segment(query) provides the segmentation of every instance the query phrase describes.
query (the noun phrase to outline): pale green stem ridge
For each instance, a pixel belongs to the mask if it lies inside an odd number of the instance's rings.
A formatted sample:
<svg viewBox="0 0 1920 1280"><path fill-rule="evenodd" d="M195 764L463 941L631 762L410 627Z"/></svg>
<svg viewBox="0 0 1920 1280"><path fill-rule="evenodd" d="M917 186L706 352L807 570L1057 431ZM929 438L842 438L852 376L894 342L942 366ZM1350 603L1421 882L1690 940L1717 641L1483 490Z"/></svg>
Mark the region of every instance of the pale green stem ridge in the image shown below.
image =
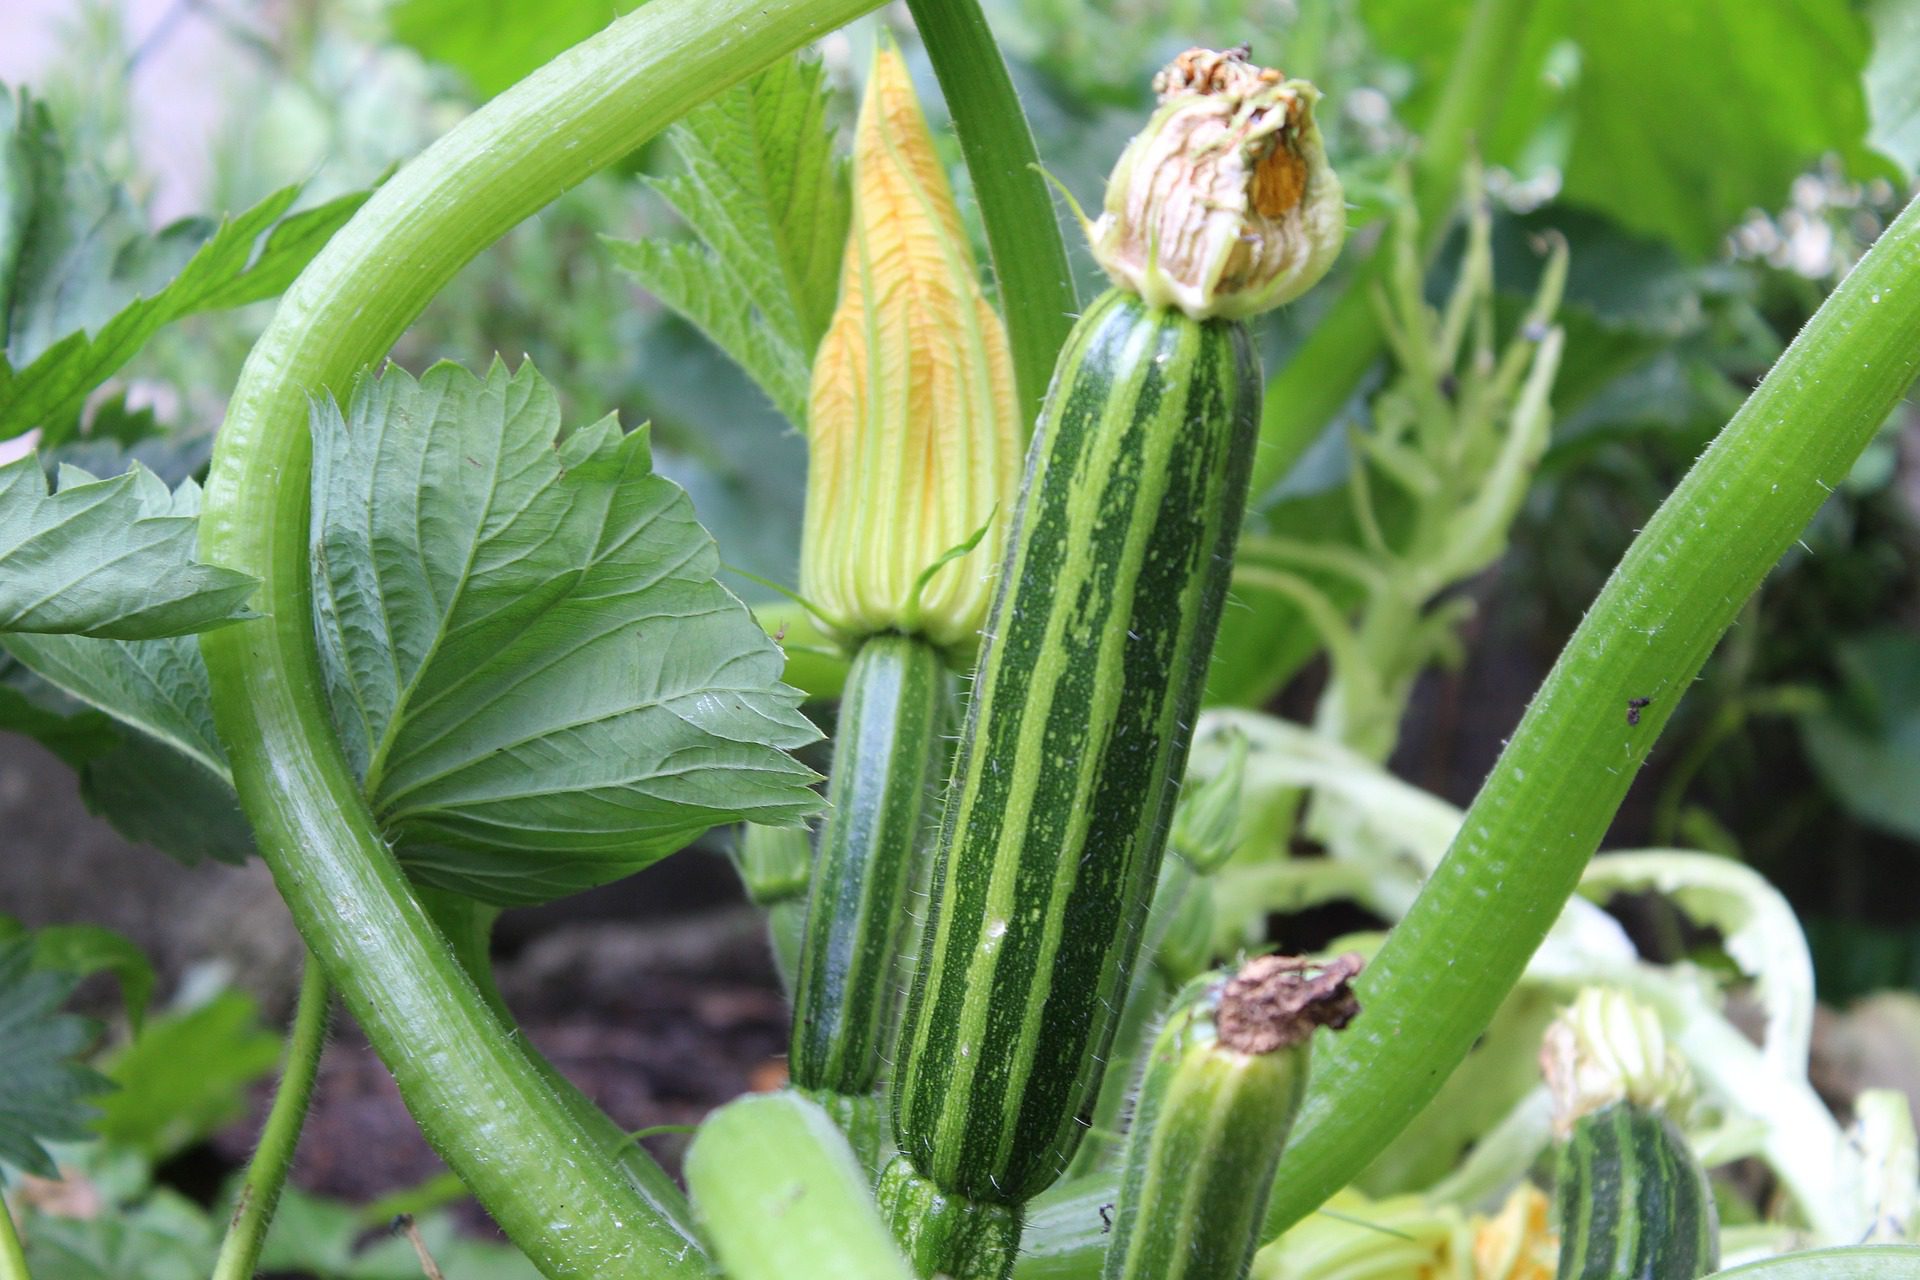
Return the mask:
<svg viewBox="0 0 1920 1280"><path fill-rule="evenodd" d="M388 181L291 286L244 368L219 439L202 514L203 557L259 577L261 617L203 637L216 717L243 807L301 933L388 1068L425 1135L534 1264L551 1277L651 1280L704 1275L706 1262L631 1187L502 1029L416 900L367 806L331 725L315 642L308 574L309 396L345 393L354 374L379 360L436 291L483 249L563 191L629 152L681 114L808 41L873 8L878 0L653 0L481 108Z"/></svg>
<svg viewBox="0 0 1920 1280"><path fill-rule="evenodd" d="M1266 1224L1268 1239L1278 1235L1358 1174L1431 1099L1488 1023L1563 907L1660 731L1740 607L1838 484L1909 387L1920 364L1920 207L1910 205L1817 313L1635 541L1566 647L1466 816L1454 845L1356 986L1364 1013L1315 1060L1312 1087L1276 1182ZM1630 720L1629 699L1650 701Z"/></svg>
<svg viewBox="0 0 1920 1280"><path fill-rule="evenodd" d="M308 1110L325 1042L331 1004L331 991L322 968L310 955L306 961L280 1081L254 1155L250 1162L213 1272L213 1280L251 1280L290 1169Z"/></svg>

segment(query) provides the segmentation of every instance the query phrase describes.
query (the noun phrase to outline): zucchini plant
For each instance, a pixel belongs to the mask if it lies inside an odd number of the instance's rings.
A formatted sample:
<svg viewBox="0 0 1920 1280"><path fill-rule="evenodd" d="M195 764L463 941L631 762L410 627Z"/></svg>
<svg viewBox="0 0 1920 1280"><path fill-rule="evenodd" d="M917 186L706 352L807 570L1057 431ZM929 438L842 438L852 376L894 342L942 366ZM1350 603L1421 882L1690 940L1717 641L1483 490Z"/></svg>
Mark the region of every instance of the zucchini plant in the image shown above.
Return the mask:
<svg viewBox="0 0 1920 1280"><path fill-rule="evenodd" d="M235 1280L258 1270L336 997L367 1035L429 1142L535 1268L550 1278L833 1276L1146 1280L1426 1274L1606 1276L1707 1274L1721 1255L1906 1237L1920 1213L1911 1119L1891 1097L1870 1098L1851 1148L1807 1084L1804 942L1770 890L1677 853L1589 861L1633 774L1734 612L1839 481L1920 370L1920 207L1889 225L1638 539L1464 814L1381 773L1417 672L1454 634L1440 594L1496 559L1549 431L1569 256L1559 243L1517 323L1495 307L1491 218L1467 147L1487 94L1450 94L1418 167L1446 180L1400 194L1393 243L1360 278L1388 286L1377 325L1400 366L1348 471L1367 526L1351 553L1247 529L1248 498L1297 458L1299 366L1269 387L1253 321L1303 296L1335 266L1350 214L1321 133L1319 90L1236 49L1183 52L1153 82L1160 104L1119 156L1087 238L1112 287L1081 306L1014 83L975 0L910 4L959 137L973 204L958 197L899 50L882 40L843 164L827 71L795 51L879 7L874 0L651 0L504 91L374 190L286 219L291 193L205 236L173 281L71 337L6 346L0 420L60 445L85 394L168 319L285 292L233 390L204 491L135 470L111 479L25 457L0 467L0 641L42 697L90 707L235 817L232 851L262 856L310 954L279 1093L212 1269ZM437 290L508 229L665 130L685 171L651 183L692 237L610 245L609 255L737 362L806 439L809 469L791 613L845 670L826 779L793 755L819 738L780 645L733 593L687 493L655 470L650 432L607 418L567 430L555 391L532 365L379 367ZM729 1104L699 1129L680 1184L521 1037L488 966L497 912L608 882L734 823L742 879L767 909L792 1008L788 1091ZM0 943L0 1043L22 1083L0 1087L0 1160L45 1175L92 1079L69 1061L82 1036L19 943ZM1214 646L1234 583L1292 599L1333 650L1334 682L1315 735L1254 713L1202 712ZM1653 889L1711 918L1769 1014L1764 1044L1743 1041L1711 984L1645 964L1589 901L1610 888ZM1566 1129L1552 1200L1531 1180L1549 1140L1548 1084L1590 1084L1595 1059L1668 1067L1660 1032L1707 1085L1721 1128L1682 1131L1643 1075ZM1246 917L1343 895L1394 923L1329 955L1244 957ZM1778 1172L1790 1210L1777 1223L1718 1223L1707 1167L1750 1154ZM1528 6L1480 0L1462 60L1492 76ZM1436 311L1424 275L1459 189L1471 196L1455 289ZM1631 991L1629 1012L1582 994L1550 1038L1546 1084L1530 1074L1540 1026L1570 984ZM1343 300L1324 323L1358 338L1315 394L1343 398L1375 336ZM1358 625L1300 570L1330 570L1366 597ZM25 1280L29 1251L0 1212L0 1280ZM1305 790L1325 858L1285 854ZM1377 486L1403 488L1405 537L1374 516ZM0 235L0 288L41 287ZM1834 1266L1915 1265L1907 1251L1835 1254ZM45 121L9 97L7 123L27 148ZM1771 1097L1789 1114L1757 1141L1743 1125ZM1499 1123L1461 1134L1453 1104Z"/></svg>

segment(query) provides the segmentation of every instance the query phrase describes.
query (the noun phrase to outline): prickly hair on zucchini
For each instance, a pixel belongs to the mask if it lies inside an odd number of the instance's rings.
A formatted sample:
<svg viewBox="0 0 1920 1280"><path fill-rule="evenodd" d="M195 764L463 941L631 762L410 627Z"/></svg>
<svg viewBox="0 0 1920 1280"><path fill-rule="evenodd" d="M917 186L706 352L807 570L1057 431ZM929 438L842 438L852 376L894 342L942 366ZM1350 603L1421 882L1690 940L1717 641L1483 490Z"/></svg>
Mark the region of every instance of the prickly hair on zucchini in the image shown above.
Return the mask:
<svg viewBox="0 0 1920 1280"><path fill-rule="evenodd" d="M1016 1206L1053 1181L1071 1154L1095 1091L1165 842L1244 508L1262 385L1257 353L1241 318L1295 297L1324 272L1343 232L1342 194L1319 146L1312 87L1251 65L1244 52L1185 54L1156 81L1164 102L1117 167L1092 241L1117 286L1087 308L1062 351L1033 445L980 656L937 849L931 905L893 1086L895 1140L915 1174L951 1197Z"/></svg>

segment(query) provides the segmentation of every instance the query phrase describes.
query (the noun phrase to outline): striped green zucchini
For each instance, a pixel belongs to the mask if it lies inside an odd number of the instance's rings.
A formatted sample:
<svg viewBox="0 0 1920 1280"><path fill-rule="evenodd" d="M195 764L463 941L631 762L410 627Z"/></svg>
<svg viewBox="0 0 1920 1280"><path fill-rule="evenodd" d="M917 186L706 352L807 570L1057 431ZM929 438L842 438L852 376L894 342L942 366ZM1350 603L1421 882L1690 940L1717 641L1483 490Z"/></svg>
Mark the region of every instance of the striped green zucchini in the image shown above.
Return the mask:
<svg viewBox="0 0 1920 1280"><path fill-rule="evenodd" d="M1703 1169L1681 1135L1662 1113L1630 1102L1620 1102L1578 1119L1558 1158L1556 1196L1562 1235L1557 1280L1695 1280L1718 1269L1718 1215Z"/></svg>
<svg viewBox="0 0 1920 1280"><path fill-rule="evenodd" d="M1261 384L1257 356L1243 325L1154 309L1119 288L1100 297L1080 319L1063 350L1038 428L978 667L938 845L931 904L893 1086L895 1139L916 1170L948 1195L1017 1206L1057 1178L1079 1139L1128 983L1166 836L1228 579L1256 434Z"/></svg>
<svg viewBox="0 0 1920 1280"><path fill-rule="evenodd" d="M908 889L923 829L923 813L942 761L947 679L939 653L924 640L884 633L865 640L851 666L840 710L829 784L829 808L815 864L795 989L789 1071L795 1085L811 1092L861 1097L874 1092L898 1000L897 964L908 907Z"/></svg>
<svg viewBox="0 0 1920 1280"><path fill-rule="evenodd" d="M1186 986L1154 1044L1136 1104L1104 1280L1243 1280L1259 1242L1264 1211L1278 1163L1305 1091L1313 1032L1319 1027L1343 1028L1359 1011L1349 984L1362 966L1358 956L1346 955L1320 965L1297 957L1257 956L1230 978L1203 977Z"/></svg>

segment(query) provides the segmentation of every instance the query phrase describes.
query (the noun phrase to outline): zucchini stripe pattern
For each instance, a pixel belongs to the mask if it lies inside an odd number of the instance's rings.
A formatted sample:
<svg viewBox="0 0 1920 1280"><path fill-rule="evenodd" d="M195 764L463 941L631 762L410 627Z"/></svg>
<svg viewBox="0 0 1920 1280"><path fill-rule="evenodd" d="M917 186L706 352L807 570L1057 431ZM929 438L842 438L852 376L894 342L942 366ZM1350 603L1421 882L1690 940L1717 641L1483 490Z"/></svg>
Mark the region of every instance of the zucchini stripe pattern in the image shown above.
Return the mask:
<svg viewBox="0 0 1920 1280"><path fill-rule="evenodd" d="M790 1066L792 1082L803 1089L864 1096L875 1089L898 996L897 964L904 930L907 890L923 828L923 813L941 761L946 678L939 654L926 642L896 633L867 638L851 666L836 733L827 816L812 882L794 1000Z"/></svg>
<svg viewBox="0 0 1920 1280"><path fill-rule="evenodd" d="M1711 1191L1696 1157L1668 1119L1656 1111L1622 1101L1578 1120L1559 1158L1556 1189L1562 1241L1557 1280L1693 1280L1718 1269L1718 1222Z"/></svg>
<svg viewBox="0 0 1920 1280"><path fill-rule="evenodd" d="M1118 288L1092 304L1069 337L1032 447L1025 485L990 617L938 846L930 919L914 983L894 1095L895 1139L908 1160L946 1194L1017 1205L1056 1179L1072 1152L1095 1094L1157 873L1232 565L1259 416L1259 360L1243 325L1154 309Z"/></svg>

